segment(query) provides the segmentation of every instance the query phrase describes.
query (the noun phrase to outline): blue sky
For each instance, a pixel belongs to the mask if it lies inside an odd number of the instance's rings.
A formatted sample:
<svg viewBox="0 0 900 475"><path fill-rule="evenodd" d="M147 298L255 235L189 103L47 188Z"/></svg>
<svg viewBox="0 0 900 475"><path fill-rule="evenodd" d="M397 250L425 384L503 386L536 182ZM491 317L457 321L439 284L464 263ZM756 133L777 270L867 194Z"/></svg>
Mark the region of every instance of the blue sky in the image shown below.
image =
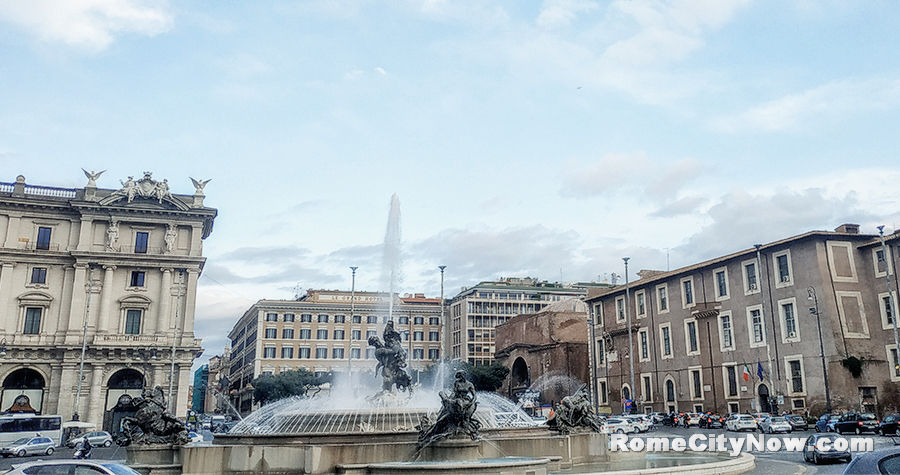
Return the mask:
<svg viewBox="0 0 900 475"><path fill-rule="evenodd" d="M179 193L193 193L189 177L208 179L206 204L220 209L214 232L204 245L208 260L199 291L196 330L209 356L221 352L227 328L258 298L291 298L295 288L350 289L350 266L358 266L357 289L381 291L381 250L392 193L400 196L403 233L403 292L440 293L438 265L447 265L446 292L502 276L533 276L553 281L594 280L623 271L621 257L630 256L631 270L677 267L806 231L855 222L871 233L882 223L892 232L898 224L900 84L900 5L892 1L787 0L623 1L560 0L537 2L463 0L188 2L121 0L0 0L0 182L22 174L33 184L79 187L87 183L80 169L107 170L97 185L116 189L120 179L149 170Z"/></svg>

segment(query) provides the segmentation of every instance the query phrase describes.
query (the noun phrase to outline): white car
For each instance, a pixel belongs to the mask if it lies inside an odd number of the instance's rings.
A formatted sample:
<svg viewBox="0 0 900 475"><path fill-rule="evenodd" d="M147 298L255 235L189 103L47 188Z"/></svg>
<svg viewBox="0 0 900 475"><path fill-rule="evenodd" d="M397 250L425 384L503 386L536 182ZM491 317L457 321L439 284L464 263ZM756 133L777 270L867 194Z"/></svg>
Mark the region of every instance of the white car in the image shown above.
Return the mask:
<svg viewBox="0 0 900 475"><path fill-rule="evenodd" d="M11 471L5 472L6 475L51 474L66 473L101 475L140 475L139 473L128 467L118 462L102 460L75 460L58 459L52 460L29 462L18 464L14 464Z"/></svg>
<svg viewBox="0 0 900 475"><path fill-rule="evenodd" d="M771 434L778 432L790 433L792 431L792 427L785 417L779 416L777 417L769 417L763 420L759 425L760 431Z"/></svg>
<svg viewBox="0 0 900 475"><path fill-rule="evenodd" d="M757 424L756 420L753 416L746 414L736 414L726 420L725 425L726 430L731 431L741 431L748 430L753 431L757 430Z"/></svg>
<svg viewBox="0 0 900 475"><path fill-rule="evenodd" d="M646 432L652 427L652 423L649 417L644 415L632 415L630 416L623 416L622 418L630 421L635 427L638 432Z"/></svg>
<svg viewBox="0 0 900 475"><path fill-rule="evenodd" d="M608 418L601 426L601 433L609 434L616 433L620 434L631 433L637 433L637 429L633 423L623 417L618 417L614 418Z"/></svg>

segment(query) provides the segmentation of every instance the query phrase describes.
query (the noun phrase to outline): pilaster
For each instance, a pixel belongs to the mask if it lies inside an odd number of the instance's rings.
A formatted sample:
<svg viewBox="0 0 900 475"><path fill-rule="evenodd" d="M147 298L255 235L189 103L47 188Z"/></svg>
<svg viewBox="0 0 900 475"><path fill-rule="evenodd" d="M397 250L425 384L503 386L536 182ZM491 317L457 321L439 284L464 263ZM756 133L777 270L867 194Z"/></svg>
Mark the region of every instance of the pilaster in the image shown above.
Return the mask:
<svg viewBox="0 0 900 475"><path fill-rule="evenodd" d="M97 424L98 428L102 427L104 407L102 397L103 375L103 364L92 363L92 367L91 383L88 400L85 402L85 406L87 416L84 420Z"/></svg>
<svg viewBox="0 0 900 475"><path fill-rule="evenodd" d="M170 304L172 296L172 268L161 268L162 274L162 283L160 288L158 316L156 319L148 318L145 327L146 333L150 334L155 333L159 334L163 333L170 327L169 323L171 319L171 309Z"/></svg>
<svg viewBox="0 0 900 475"><path fill-rule="evenodd" d="M85 321L85 307L86 279L88 266L84 264L74 264L75 272L73 287L73 293L69 310L68 327L66 342L70 344L80 343L82 332L82 328Z"/></svg>
<svg viewBox="0 0 900 475"><path fill-rule="evenodd" d="M194 332L193 331L197 289L199 273L199 269L187 269L187 284L183 306L184 312L183 327L183 337L193 339ZM190 344L184 342L181 344Z"/></svg>
<svg viewBox="0 0 900 475"><path fill-rule="evenodd" d="M18 248L18 239L21 216L15 215L11 213L9 216L9 221L6 235L4 241L4 248Z"/></svg>
<svg viewBox="0 0 900 475"><path fill-rule="evenodd" d="M91 234L93 218L88 216L82 216L79 231L79 237L77 245L77 251L87 251L91 250L92 242L92 238Z"/></svg>
<svg viewBox="0 0 900 475"><path fill-rule="evenodd" d="M16 322L18 313L11 299L11 290L13 274L13 270L16 264L13 262L5 261L0 264L0 305L7 306L3 310L4 317L0 320L4 324L3 328L5 332L12 333L16 327Z"/></svg>
<svg viewBox="0 0 900 475"><path fill-rule="evenodd" d="M100 303L100 310L98 328L98 333L108 333L110 329L115 327L112 323L116 319L112 313L111 306L114 291L113 286L113 279L116 266L112 265L103 266L104 272Z"/></svg>

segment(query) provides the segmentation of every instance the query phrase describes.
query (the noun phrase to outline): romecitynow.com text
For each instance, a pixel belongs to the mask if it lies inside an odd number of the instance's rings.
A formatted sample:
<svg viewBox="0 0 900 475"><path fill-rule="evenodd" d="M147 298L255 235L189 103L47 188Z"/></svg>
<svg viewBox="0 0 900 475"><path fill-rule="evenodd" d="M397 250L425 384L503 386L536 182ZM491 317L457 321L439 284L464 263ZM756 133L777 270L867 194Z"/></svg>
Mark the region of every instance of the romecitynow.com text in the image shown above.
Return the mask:
<svg viewBox="0 0 900 475"><path fill-rule="evenodd" d="M771 437L767 439L764 435L755 436L750 434L740 437L727 437L722 434L695 434L688 438L680 437L649 437L645 439L636 437L630 438L623 434L610 434L609 439L610 451L643 451L656 452L675 451L679 452L688 450L696 452L726 452L735 457L744 451L764 451L775 452L783 450L794 452L802 451L807 438L789 437L782 438ZM817 448L821 451L835 450L840 451L874 451L874 440L870 438L853 438L835 437L831 439L820 439L817 444Z"/></svg>

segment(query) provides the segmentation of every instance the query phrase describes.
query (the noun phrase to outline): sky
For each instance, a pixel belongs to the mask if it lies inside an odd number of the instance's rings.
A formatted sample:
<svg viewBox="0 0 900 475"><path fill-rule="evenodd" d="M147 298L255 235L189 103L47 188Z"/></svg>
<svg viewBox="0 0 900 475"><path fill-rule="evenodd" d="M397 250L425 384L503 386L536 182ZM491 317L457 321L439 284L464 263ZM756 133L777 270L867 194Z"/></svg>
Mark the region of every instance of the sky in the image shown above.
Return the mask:
<svg viewBox="0 0 900 475"><path fill-rule="evenodd" d="M291 299L299 289L351 289L351 266L357 266L356 290L384 291L382 252L392 194L399 196L402 232L402 292L440 296L440 265L445 265L445 293L450 298L464 286L508 276L528 276L550 281L602 281L625 271L622 257L630 257L630 270L676 268L812 230L831 230L843 223L860 223L863 233L892 232L900 223L900 132L900 4L894 1L814 0L542 0L353 0L172 2L153 0L0 0L0 182L11 182L21 173L30 184L83 188L87 181L81 170L106 170L97 186L116 189L127 176L152 171L155 179L167 179L173 193L193 194L190 177L207 180L205 205L219 209L213 232L203 245L207 262L199 283L195 332L206 350L199 363L224 350L228 329L258 299Z"/></svg>

